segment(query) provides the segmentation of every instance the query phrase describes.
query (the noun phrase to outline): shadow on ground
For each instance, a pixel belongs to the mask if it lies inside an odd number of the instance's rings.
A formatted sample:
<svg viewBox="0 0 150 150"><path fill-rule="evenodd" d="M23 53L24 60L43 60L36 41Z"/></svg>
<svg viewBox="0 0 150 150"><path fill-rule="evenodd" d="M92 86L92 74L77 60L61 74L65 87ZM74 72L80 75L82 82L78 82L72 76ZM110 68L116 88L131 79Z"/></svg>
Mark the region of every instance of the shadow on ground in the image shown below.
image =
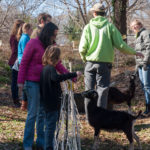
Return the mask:
<svg viewBox="0 0 150 150"><path fill-rule="evenodd" d="M0 144L0 150L23 150L22 143L22 142L15 140L14 141L2 143L1 141Z"/></svg>
<svg viewBox="0 0 150 150"><path fill-rule="evenodd" d="M121 145L116 142L108 140L107 140L100 142L98 150L128 150L128 145L122 146L124 145ZM0 142L0 150L23 150L22 143L22 142L14 140L15 141L3 143ZM92 148L93 140L91 139L87 139L88 138L84 139L81 139L81 150L92 150ZM150 148L150 143L148 144L142 143L142 149L145 150L149 150ZM138 150L138 148L135 142L135 149L133 150Z"/></svg>
<svg viewBox="0 0 150 150"><path fill-rule="evenodd" d="M0 119L0 122L6 121L4 122L9 121L7 122L11 121L10 122L12 121L25 122L25 119L24 118L20 118L20 116L14 115L10 116L10 114L7 114L3 115L5 114L1 115L0 113L0 118L4 118L5 119Z"/></svg>
<svg viewBox="0 0 150 150"><path fill-rule="evenodd" d="M118 141L112 141L107 139L103 141L100 141L98 148L99 147L97 150L128 150L128 147L127 143L126 145L121 145L116 142ZM94 139L90 139L86 138L87 139L81 139L81 142L82 148L80 149L85 150L92 150L93 140ZM142 149L145 150L150 150L150 143L145 143L141 142L142 146ZM134 143L135 145L135 149L133 150L138 150L138 147L136 142Z"/></svg>
<svg viewBox="0 0 150 150"><path fill-rule="evenodd" d="M139 125L135 125L135 131L140 131L144 129L150 128L150 124L141 124Z"/></svg>
<svg viewBox="0 0 150 150"><path fill-rule="evenodd" d="M10 92L4 91L0 91L0 106L4 106L13 107L13 100L12 102L11 95L8 93Z"/></svg>
<svg viewBox="0 0 150 150"><path fill-rule="evenodd" d="M26 115L26 112L22 112L22 110L20 113L20 108L15 108L13 104L13 102L11 98L10 91L8 90L9 91L3 90L5 91L0 91L0 119L1 117L0 122L6 121L4 122L9 121L7 122L11 121L10 122L12 121L25 122L25 116L24 118L22 117L24 114L25 113Z"/></svg>

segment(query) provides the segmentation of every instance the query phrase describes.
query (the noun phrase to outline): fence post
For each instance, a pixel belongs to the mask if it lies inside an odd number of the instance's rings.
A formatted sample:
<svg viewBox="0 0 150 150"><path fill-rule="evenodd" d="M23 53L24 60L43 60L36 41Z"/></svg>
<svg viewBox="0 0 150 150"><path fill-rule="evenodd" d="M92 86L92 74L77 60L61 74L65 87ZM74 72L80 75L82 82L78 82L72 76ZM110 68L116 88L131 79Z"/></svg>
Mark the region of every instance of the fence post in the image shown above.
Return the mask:
<svg viewBox="0 0 150 150"><path fill-rule="evenodd" d="M69 69L71 73L72 71L72 62L69 62Z"/></svg>

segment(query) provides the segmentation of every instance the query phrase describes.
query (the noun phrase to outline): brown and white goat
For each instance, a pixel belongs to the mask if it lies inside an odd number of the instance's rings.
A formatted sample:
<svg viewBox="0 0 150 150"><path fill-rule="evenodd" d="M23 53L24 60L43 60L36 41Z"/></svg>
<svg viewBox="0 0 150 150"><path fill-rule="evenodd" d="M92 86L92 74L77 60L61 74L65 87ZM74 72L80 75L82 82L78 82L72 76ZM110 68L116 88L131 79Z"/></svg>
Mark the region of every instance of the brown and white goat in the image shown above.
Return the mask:
<svg viewBox="0 0 150 150"><path fill-rule="evenodd" d="M88 104L87 108L88 112L88 121L90 125L94 128L94 139L93 150L96 150L98 145L99 134L101 129L106 130L120 130L124 132L128 139L130 143L129 148L129 150L134 150L133 138L135 139L138 144L139 149L141 150L141 145L138 136L135 134L134 129L134 123L136 119L140 116L141 112L141 110L137 116L134 116L126 112L120 111L113 111L105 109L101 107L97 107L97 103L98 95L96 91L94 90L89 90L87 91L81 93L83 94L81 94L84 98L88 98L90 101Z"/></svg>

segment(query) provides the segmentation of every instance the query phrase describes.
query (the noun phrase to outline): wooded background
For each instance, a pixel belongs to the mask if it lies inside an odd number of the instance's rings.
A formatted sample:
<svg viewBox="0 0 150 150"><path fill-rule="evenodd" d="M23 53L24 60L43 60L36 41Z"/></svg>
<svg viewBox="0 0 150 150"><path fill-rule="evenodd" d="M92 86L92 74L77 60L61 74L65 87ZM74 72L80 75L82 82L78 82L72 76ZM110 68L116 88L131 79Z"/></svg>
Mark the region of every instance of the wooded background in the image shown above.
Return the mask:
<svg viewBox="0 0 150 150"><path fill-rule="evenodd" d="M37 24L36 18L40 12L46 12L52 15L53 19L52 21L59 26L59 34L58 39L59 44L65 44L74 40L79 40L82 32L83 27L87 24L92 17L89 11L93 4L97 2L102 2L106 6L107 10L107 16L110 21L114 23L123 35L128 35L132 34L130 30L129 25L132 19L135 18L142 20L143 24L148 28L150 28L150 10L149 12L150 4L150 0L0 0L0 40L5 41L6 42L9 36L11 28L16 18L17 19L22 19L26 22L32 23L34 28Z"/></svg>

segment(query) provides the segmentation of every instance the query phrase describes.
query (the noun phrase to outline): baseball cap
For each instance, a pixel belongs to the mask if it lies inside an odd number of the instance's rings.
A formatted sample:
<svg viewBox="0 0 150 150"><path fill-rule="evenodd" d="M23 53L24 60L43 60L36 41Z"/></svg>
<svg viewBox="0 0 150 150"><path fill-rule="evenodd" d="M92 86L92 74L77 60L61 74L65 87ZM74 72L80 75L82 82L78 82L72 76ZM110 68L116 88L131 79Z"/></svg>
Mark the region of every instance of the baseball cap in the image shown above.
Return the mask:
<svg viewBox="0 0 150 150"><path fill-rule="evenodd" d="M102 3L97 3L95 4L94 4L92 8L91 7L90 11L102 12L105 12L105 8L104 5L100 4Z"/></svg>

